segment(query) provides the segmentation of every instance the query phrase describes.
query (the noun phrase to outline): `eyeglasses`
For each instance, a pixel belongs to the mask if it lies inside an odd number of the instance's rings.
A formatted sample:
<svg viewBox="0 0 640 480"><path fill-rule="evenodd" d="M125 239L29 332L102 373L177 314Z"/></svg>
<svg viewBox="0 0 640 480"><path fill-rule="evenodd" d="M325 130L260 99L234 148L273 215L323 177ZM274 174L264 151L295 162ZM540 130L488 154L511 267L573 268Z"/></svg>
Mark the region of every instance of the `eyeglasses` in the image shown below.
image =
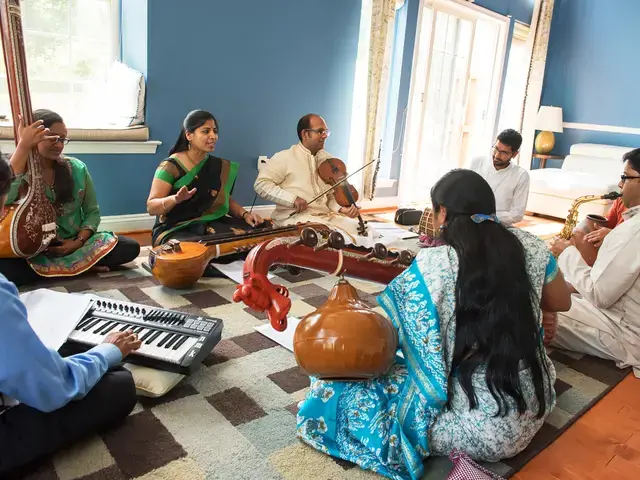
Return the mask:
<svg viewBox="0 0 640 480"><path fill-rule="evenodd" d="M70 139L66 138L58 137L54 142L54 144L59 142L60 143L64 145L67 145L70 141Z"/></svg>
<svg viewBox="0 0 640 480"><path fill-rule="evenodd" d="M330 136L331 132L330 130L326 129L319 128L317 129L305 129L308 131L317 133L322 136L323 135Z"/></svg>
<svg viewBox="0 0 640 480"><path fill-rule="evenodd" d="M627 180L634 179L639 179L640 177L640 176L629 176L624 174L619 178L621 178L621 182L623 183Z"/></svg>
<svg viewBox="0 0 640 480"><path fill-rule="evenodd" d="M502 156L510 156L514 153L501 150L499 150L495 145L492 147L492 151L495 153L497 153Z"/></svg>

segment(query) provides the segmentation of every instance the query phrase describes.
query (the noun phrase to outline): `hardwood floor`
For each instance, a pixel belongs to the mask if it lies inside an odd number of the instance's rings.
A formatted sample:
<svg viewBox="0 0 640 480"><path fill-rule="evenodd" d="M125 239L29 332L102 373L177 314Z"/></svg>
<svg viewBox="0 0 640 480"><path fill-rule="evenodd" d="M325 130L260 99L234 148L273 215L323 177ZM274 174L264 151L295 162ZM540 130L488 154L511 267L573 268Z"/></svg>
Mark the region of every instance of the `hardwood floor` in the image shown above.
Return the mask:
<svg viewBox="0 0 640 480"><path fill-rule="evenodd" d="M118 234L126 236L135 240L142 246L147 246L151 245L151 231L138 231L136 232L122 232Z"/></svg>
<svg viewBox="0 0 640 480"><path fill-rule="evenodd" d="M565 432L551 445L537 456L512 478L519 480L593 480L598 479L635 480L640 479L640 380L630 374L624 380Z"/></svg>
<svg viewBox="0 0 640 480"><path fill-rule="evenodd" d="M636 480L640 479L640 381L630 374L606 396L564 433L551 445L536 457L512 478L516 480ZM527 227L538 227L552 231L559 231L562 224L556 221L544 218L526 216L518 226ZM124 234L139 241L143 246L151 244L151 232L134 232Z"/></svg>

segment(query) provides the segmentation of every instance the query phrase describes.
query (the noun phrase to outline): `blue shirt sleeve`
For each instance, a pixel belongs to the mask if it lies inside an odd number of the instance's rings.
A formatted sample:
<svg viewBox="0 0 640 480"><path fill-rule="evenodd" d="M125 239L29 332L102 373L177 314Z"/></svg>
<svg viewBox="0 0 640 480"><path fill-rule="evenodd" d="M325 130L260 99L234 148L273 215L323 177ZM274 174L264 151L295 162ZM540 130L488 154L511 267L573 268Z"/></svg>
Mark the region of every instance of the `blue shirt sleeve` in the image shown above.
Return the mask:
<svg viewBox="0 0 640 480"><path fill-rule="evenodd" d="M0 392L45 413L61 408L69 402L84 397L101 378L108 369L120 362L122 358L120 350L113 344L101 344L84 353L64 358L56 351L48 348L44 345L28 323L26 308L19 298L17 287L0 274L0 372Z"/></svg>
<svg viewBox="0 0 640 480"><path fill-rule="evenodd" d="M546 285L555 279L558 273L558 264L556 259L553 254L549 253L549 257L545 273L545 279L544 284Z"/></svg>

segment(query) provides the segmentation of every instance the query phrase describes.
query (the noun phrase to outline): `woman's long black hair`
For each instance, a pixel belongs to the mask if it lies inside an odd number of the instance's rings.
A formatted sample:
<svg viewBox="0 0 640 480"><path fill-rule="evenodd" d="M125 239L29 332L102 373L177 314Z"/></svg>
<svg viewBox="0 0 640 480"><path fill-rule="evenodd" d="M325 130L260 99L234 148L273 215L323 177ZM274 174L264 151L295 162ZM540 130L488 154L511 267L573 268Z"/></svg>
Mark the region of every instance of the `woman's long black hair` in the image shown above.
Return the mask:
<svg viewBox="0 0 640 480"><path fill-rule="evenodd" d="M176 142L170 150L169 155L185 151L189 149L189 142L186 136L187 132L192 133L203 125L209 120L213 120L216 130L218 127L218 123L215 117L210 112L202 110L192 110L186 117L183 122L183 126Z"/></svg>
<svg viewBox="0 0 640 480"><path fill-rule="evenodd" d="M69 163L66 161L57 161L52 165L55 173L54 187L56 203L63 204L73 200L73 180ZM56 123L64 123L62 117L58 114L50 110L40 109L33 112L34 121L42 120L44 128L49 128Z"/></svg>
<svg viewBox="0 0 640 480"><path fill-rule="evenodd" d="M533 306L540 304L527 272L524 247L516 236L499 223L491 221L476 223L470 217L475 214L496 214L495 198L490 186L480 175L470 170L457 169L447 173L432 187L431 196L434 212L438 213L443 206L446 210L446 220L439 237L455 250L459 260L459 270L456 287L456 333L452 369L469 400L472 409L477 407L477 400L471 377L480 366L486 366L486 383L499 408L496 416L509 414L508 396L515 401L519 413L525 412L527 407L519 377L520 368L530 369L538 402L538 419L543 416L547 408L544 382L551 388L549 372L545 363L538 315Z"/></svg>

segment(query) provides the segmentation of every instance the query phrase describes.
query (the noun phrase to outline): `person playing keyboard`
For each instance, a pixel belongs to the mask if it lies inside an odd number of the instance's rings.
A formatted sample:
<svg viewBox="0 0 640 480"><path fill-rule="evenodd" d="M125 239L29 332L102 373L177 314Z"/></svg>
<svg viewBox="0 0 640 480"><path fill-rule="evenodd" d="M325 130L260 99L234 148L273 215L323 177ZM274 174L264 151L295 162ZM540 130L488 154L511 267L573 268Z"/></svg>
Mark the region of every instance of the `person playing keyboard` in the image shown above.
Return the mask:
<svg viewBox="0 0 640 480"><path fill-rule="evenodd" d="M140 347L140 340L131 330L114 332L105 337L104 342L83 353L64 358L57 352L45 347L28 322L26 308L20 299L16 286L0 273L0 384L0 477L17 474L32 463L69 445L123 420L133 409L136 403L136 389L130 372L122 368L114 368L123 358ZM13 175L8 163L0 153L0 216L4 208L4 203Z"/></svg>

